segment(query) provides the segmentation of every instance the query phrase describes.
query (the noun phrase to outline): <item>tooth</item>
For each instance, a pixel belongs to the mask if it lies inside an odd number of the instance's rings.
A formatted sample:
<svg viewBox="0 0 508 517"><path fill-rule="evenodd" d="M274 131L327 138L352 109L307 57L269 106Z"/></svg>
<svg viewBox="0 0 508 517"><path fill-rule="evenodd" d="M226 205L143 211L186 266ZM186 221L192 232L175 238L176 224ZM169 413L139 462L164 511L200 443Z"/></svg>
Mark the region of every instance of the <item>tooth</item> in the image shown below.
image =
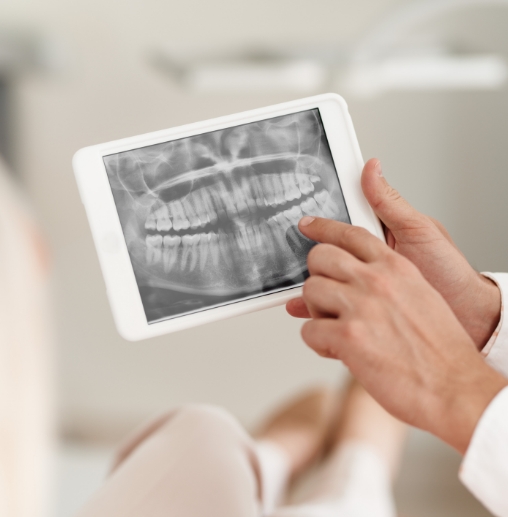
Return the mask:
<svg viewBox="0 0 508 517"><path fill-rule="evenodd" d="M145 240L146 244L146 261L148 265L155 264L161 261L162 255L161 249L163 240L161 235L147 235Z"/></svg>
<svg viewBox="0 0 508 517"><path fill-rule="evenodd" d="M315 175L311 175L309 179L313 183L319 182L321 179L320 177Z"/></svg>
<svg viewBox="0 0 508 517"><path fill-rule="evenodd" d="M195 245L199 240L199 235L184 235L182 238L183 249L182 256L181 265L181 269L184 270L186 266L189 256L191 256L190 270L192 271L196 265L197 259L194 259L194 253L190 253L194 251Z"/></svg>
<svg viewBox="0 0 508 517"><path fill-rule="evenodd" d="M146 238L146 243L147 247L157 248L161 248L162 247L163 239L161 235L159 234L155 234L157 235L147 235Z"/></svg>
<svg viewBox="0 0 508 517"><path fill-rule="evenodd" d="M175 236L171 236L165 235L163 241L165 249L166 248L177 247L181 242L181 237L176 235Z"/></svg>
<svg viewBox="0 0 508 517"><path fill-rule="evenodd" d="M198 228L201 224L200 220L196 213L196 211L188 195L187 197L182 200L182 206L185 214L189 221L191 228Z"/></svg>
<svg viewBox="0 0 508 517"><path fill-rule="evenodd" d="M210 249L212 260L214 266L218 266L219 262L219 245L218 243L219 239L217 234L213 232L210 235L209 249Z"/></svg>
<svg viewBox="0 0 508 517"><path fill-rule="evenodd" d="M219 234L219 247L218 245L219 250L224 262L230 267L231 265L231 251L230 240L229 235L222 231Z"/></svg>
<svg viewBox="0 0 508 517"><path fill-rule="evenodd" d="M287 201L285 199L283 185L281 179L278 175L274 174L272 176L272 180L274 188L274 193L275 203L278 205L283 204Z"/></svg>
<svg viewBox="0 0 508 517"><path fill-rule="evenodd" d="M211 196L210 195L206 189L201 189L201 197L203 201L207 215L208 217L209 215L209 220L213 225L217 220L217 214L214 208Z"/></svg>
<svg viewBox="0 0 508 517"><path fill-rule="evenodd" d="M295 206L290 209L283 212L285 217L291 222L294 224L298 224L300 217L301 219L301 210L297 207Z"/></svg>
<svg viewBox="0 0 508 517"><path fill-rule="evenodd" d="M192 236L191 253L190 271L194 270L196 266L198 261L199 255L197 247L199 243L201 238L200 234L196 234Z"/></svg>
<svg viewBox="0 0 508 517"><path fill-rule="evenodd" d="M203 271L205 267L207 258L208 257L209 247L211 238L211 234L209 233L207 234L201 234L200 241L200 270Z"/></svg>
<svg viewBox="0 0 508 517"><path fill-rule="evenodd" d="M221 180L217 186L223 203L225 207L229 217L233 217L237 215L237 210L233 202L231 193L227 189L223 182Z"/></svg>
<svg viewBox="0 0 508 517"><path fill-rule="evenodd" d="M301 194L296 185L296 181L294 177L293 173L283 173L282 176L282 181L284 186L285 194L286 201L290 201L301 198Z"/></svg>
<svg viewBox="0 0 508 517"><path fill-rule="evenodd" d="M179 200L171 202L168 207L170 212L173 217L173 228L177 231L184 229L189 229L190 225L189 221L186 219L181 202Z"/></svg>
<svg viewBox="0 0 508 517"><path fill-rule="evenodd" d="M248 212L247 201L248 196L240 186L236 182L233 178L231 181L233 188L233 195L234 203L239 214Z"/></svg>
<svg viewBox="0 0 508 517"><path fill-rule="evenodd" d="M156 211L157 224L157 231L168 231L171 229L172 225L169 215L168 206L164 205Z"/></svg>
<svg viewBox="0 0 508 517"><path fill-rule="evenodd" d="M317 216L320 212L320 210L314 198L308 198L300 205L302 210L304 214L308 215L312 215Z"/></svg>
<svg viewBox="0 0 508 517"><path fill-rule="evenodd" d="M145 223L145 229L150 230L155 230L157 229L157 225L154 213L150 213Z"/></svg>
<svg viewBox="0 0 508 517"><path fill-rule="evenodd" d="M256 201L247 178L243 177L241 180L241 188L243 192L247 204L249 208L249 210L254 211L256 207Z"/></svg>
<svg viewBox="0 0 508 517"><path fill-rule="evenodd" d="M271 206L275 205L275 199L273 191L273 183L271 179L270 175L266 174L261 177L261 182L263 186L263 190L265 202L265 204Z"/></svg>
<svg viewBox="0 0 508 517"><path fill-rule="evenodd" d="M329 197L328 193L324 190L318 192L314 197L317 203L322 206L323 205L328 201Z"/></svg>
<svg viewBox="0 0 508 517"><path fill-rule="evenodd" d="M197 218L199 222L198 226L203 226L209 222L209 218L206 213L202 199L199 191L191 192L191 202L195 210Z"/></svg>
<svg viewBox="0 0 508 517"><path fill-rule="evenodd" d="M296 179L298 183L299 188L302 193L302 194L306 195L313 191L314 191L314 186L309 178L310 177L306 174L302 173L296 173Z"/></svg>
<svg viewBox="0 0 508 517"><path fill-rule="evenodd" d="M164 270L167 273L169 273L177 262L178 254L178 253L177 249L171 249L165 248L163 252L163 256Z"/></svg>
<svg viewBox="0 0 508 517"><path fill-rule="evenodd" d="M263 188L260 179L255 176L251 178L251 182L253 194L255 198L256 205L261 208L265 208L265 201Z"/></svg>

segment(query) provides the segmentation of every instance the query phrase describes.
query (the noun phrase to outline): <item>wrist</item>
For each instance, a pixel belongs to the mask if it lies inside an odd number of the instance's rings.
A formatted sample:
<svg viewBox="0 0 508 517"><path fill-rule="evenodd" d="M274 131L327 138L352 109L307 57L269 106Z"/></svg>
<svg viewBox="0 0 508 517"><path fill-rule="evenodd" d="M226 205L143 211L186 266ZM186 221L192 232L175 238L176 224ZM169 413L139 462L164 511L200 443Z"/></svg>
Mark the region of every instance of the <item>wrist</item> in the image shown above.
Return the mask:
<svg viewBox="0 0 508 517"><path fill-rule="evenodd" d="M490 279L478 273L473 278L470 286L468 300L468 309L464 311L461 320L462 323L473 340L478 350L481 351L487 343L496 329L499 323L501 311L501 294L497 285Z"/></svg>
<svg viewBox="0 0 508 517"><path fill-rule="evenodd" d="M508 380L491 368L480 359L476 368L467 368L468 374L462 375L457 379L450 378L445 389L440 390L442 395L439 399L439 408L434 417L431 432L443 440L462 454L466 452L476 427L483 414L491 402L502 389L508 386Z"/></svg>

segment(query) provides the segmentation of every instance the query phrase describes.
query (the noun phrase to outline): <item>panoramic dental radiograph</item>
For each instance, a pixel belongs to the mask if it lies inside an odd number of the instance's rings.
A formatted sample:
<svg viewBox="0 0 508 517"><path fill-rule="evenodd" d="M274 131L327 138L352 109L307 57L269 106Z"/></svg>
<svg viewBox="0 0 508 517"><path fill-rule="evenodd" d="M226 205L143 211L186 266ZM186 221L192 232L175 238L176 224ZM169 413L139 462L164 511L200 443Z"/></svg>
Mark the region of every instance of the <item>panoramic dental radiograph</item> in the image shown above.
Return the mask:
<svg viewBox="0 0 508 517"><path fill-rule="evenodd" d="M306 256L315 243L305 238L297 229L298 220L305 215L315 215L350 223L348 213L318 108L110 155L103 158L148 322L154 322L297 286L307 278Z"/></svg>

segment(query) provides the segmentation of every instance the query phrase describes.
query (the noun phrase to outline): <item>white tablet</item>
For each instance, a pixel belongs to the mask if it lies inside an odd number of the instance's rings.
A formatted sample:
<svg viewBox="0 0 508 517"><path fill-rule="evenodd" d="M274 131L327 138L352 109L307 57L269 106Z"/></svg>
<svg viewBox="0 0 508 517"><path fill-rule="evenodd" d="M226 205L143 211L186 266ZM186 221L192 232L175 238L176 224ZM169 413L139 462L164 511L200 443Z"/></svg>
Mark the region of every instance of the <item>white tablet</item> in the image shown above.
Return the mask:
<svg viewBox="0 0 508 517"><path fill-rule="evenodd" d="M318 215L360 226L383 238L381 226L362 194L360 180L363 161L346 104L337 94L327 94L85 148L75 154L73 164L79 188L91 227L116 324L122 336L130 340L138 340L281 304L299 295L307 275L306 256L314 244L299 233L297 223L303 215Z"/></svg>

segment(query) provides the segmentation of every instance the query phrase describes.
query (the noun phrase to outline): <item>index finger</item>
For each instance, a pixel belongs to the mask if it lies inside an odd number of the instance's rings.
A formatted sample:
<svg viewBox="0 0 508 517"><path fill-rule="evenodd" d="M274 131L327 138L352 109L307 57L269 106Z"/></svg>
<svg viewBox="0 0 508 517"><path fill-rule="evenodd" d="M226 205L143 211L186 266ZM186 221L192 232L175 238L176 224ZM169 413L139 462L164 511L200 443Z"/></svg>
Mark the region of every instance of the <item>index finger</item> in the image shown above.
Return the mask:
<svg viewBox="0 0 508 517"><path fill-rule="evenodd" d="M319 242L332 244L345 250L364 262L372 262L385 255L389 250L386 244L365 229L345 223L323 218L307 216L301 219L298 226L301 233L310 239Z"/></svg>

